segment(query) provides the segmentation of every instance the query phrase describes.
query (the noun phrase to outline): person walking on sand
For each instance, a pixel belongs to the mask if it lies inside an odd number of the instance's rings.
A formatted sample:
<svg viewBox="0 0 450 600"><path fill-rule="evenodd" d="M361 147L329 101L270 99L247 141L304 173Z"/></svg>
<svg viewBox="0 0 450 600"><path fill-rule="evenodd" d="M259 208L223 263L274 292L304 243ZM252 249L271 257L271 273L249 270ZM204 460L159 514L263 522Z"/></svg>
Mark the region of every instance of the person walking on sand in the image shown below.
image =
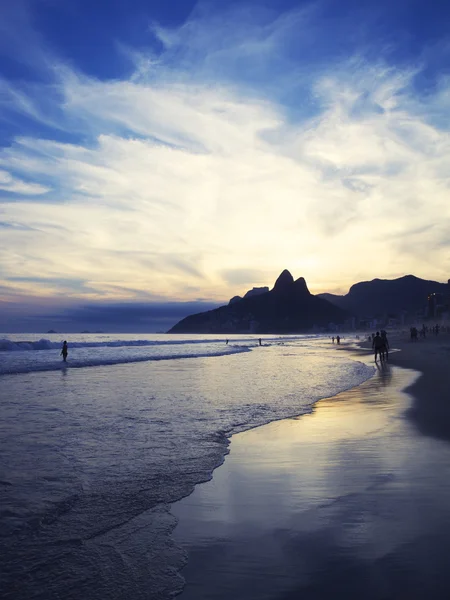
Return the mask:
<svg viewBox="0 0 450 600"><path fill-rule="evenodd" d="M61 351L61 355L63 356L63 360L65 363L67 358L68 352L68 348L67 341L64 341L63 344L62 350Z"/></svg>
<svg viewBox="0 0 450 600"><path fill-rule="evenodd" d="M331 338L332 340L333 345L335 340L334 336Z"/></svg>
<svg viewBox="0 0 450 600"><path fill-rule="evenodd" d="M378 354L380 356L380 360L382 360L382 349L384 344L383 340L378 331L377 331L374 338L373 337L372 347L374 350L375 362L377 362L377 358Z"/></svg>
<svg viewBox="0 0 450 600"><path fill-rule="evenodd" d="M381 355L380 355L382 360L388 360L389 343L387 338L387 334L385 330L381 330L381 336L383 343L383 345L381 349Z"/></svg>
<svg viewBox="0 0 450 600"><path fill-rule="evenodd" d="M341 339L339 335L336 336L336 341L339 346L340 343L340 339Z"/></svg>

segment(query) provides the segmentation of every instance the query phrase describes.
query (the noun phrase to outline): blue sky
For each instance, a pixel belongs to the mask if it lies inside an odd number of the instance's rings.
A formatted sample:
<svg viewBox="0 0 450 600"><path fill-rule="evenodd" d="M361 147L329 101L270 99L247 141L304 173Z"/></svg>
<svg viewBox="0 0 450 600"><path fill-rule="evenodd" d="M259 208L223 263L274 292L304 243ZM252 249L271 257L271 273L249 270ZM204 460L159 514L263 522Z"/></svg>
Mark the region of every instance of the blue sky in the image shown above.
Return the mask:
<svg viewBox="0 0 450 600"><path fill-rule="evenodd" d="M145 2L141 0L15 0L0 7L0 300L2 304L0 330L43 330L62 326L70 331L86 327L86 307L110 315L117 309L117 328L162 330L185 311L208 308L254 286L271 285L283 268L306 278L311 291L345 293L353 282L380 277L393 278L409 273L446 282L450 269L450 138L450 66L449 2L438 1L205 2ZM127 321L121 306L137 305L134 321ZM139 317L147 304L155 319ZM161 307L170 302L166 318Z"/></svg>

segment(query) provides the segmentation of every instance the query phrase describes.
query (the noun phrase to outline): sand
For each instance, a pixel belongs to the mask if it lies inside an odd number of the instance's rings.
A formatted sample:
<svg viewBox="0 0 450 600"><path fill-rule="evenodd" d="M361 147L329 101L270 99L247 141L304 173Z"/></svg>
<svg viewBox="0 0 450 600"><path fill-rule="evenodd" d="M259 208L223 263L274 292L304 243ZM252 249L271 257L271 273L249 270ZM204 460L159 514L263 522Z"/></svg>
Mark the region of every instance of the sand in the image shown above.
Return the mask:
<svg viewBox="0 0 450 600"><path fill-rule="evenodd" d="M401 352L394 353L390 356L393 364L418 370L423 374L408 391L414 396L408 415L423 434L440 438L446 440L450 440L450 334L442 334L439 336L426 338L415 343L397 338L393 340L395 346L401 348Z"/></svg>
<svg viewBox="0 0 450 600"><path fill-rule="evenodd" d="M233 436L226 462L215 471L212 481L198 486L190 496L172 506L172 513L180 520L173 537L188 551L189 560L182 572L186 585L180 600L223 599L267 599L278 600L338 598L379 599L450 598L450 571L447 566L447 555L450 543L450 458L448 406L450 341L442 338L412 343L399 339L391 339L391 345L402 352L392 352L389 365L379 366L374 377L357 388L318 403L311 415L276 422Z"/></svg>

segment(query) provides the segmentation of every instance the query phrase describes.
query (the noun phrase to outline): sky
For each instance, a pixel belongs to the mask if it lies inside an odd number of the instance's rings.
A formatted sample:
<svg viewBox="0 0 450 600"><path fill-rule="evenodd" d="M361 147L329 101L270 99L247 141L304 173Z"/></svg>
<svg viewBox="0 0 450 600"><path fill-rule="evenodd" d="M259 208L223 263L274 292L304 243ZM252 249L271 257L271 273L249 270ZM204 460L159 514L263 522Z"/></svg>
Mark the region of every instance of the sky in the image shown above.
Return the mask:
<svg viewBox="0 0 450 600"><path fill-rule="evenodd" d="M393 278L409 274L445 282L450 277L450 41L448 0L339 0L301 1L283 0L193 2L189 0L0 0L0 331L26 331L104 329L111 331L164 331L185 315L218 306L256 286L271 286L283 268L306 279L311 292L346 293L354 282L376 278Z"/></svg>

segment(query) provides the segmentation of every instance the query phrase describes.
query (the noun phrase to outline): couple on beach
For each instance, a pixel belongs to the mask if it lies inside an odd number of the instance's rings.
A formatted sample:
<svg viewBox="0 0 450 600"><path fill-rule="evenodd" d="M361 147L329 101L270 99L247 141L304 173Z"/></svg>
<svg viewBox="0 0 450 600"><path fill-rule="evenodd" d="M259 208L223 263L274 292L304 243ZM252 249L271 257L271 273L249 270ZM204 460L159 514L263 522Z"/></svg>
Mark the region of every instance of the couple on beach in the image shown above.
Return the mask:
<svg viewBox="0 0 450 600"><path fill-rule="evenodd" d="M380 361L388 360L389 343L388 343L386 331L382 330L381 333L377 331L373 339L372 344L372 348L374 349L375 359L375 363L377 360L377 356L380 355Z"/></svg>

